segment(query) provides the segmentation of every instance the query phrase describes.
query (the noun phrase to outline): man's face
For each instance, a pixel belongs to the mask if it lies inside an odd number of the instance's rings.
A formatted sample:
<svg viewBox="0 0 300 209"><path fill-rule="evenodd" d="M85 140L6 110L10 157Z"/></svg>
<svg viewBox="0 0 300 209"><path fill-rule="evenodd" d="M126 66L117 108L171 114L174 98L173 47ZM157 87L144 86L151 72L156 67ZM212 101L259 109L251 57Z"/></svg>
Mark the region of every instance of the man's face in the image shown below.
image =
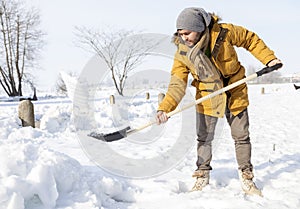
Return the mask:
<svg viewBox="0 0 300 209"><path fill-rule="evenodd" d="M191 47L193 46L199 41L201 34L200 32L196 32L182 29L183 30L178 30L178 33L180 37L181 37L187 46Z"/></svg>

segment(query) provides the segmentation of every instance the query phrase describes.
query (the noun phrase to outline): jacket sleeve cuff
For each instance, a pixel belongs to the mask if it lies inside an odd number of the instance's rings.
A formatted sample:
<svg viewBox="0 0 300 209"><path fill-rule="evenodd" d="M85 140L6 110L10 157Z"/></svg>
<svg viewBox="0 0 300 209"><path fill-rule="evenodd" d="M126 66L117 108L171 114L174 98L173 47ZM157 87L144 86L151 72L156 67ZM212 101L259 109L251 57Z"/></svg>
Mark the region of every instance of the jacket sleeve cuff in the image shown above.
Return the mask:
<svg viewBox="0 0 300 209"><path fill-rule="evenodd" d="M167 113L173 111L177 106L178 105L176 101L168 94L166 94L165 98L163 100L159 105L157 111L163 111Z"/></svg>

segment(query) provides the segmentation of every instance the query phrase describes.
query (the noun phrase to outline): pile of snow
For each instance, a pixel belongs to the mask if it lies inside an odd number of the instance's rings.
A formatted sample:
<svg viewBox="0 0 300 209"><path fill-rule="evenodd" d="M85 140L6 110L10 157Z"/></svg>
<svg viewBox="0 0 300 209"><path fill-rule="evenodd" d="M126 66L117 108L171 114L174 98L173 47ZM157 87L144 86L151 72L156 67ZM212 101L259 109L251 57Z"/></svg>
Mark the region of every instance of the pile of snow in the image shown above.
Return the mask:
<svg viewBox="0 0 300 209"><path fill-rule="evenodd" d="M134 195L136 188L131 187L128 183L120 181L114 177L109 175L105 175L102 171L93 165L91 170L85 165L80 164L77 160L68 155L76 156L78 153L85 158L76 138L76 134L69 129L70 117L70 108L58 108L62 105L56 102L56 105L36 105L36 111L42 110L46 113L41 119L41 129L36 129L29 127L20 128L20 122L17 117L11 118L9 112L2 114L1 121L0 160L0 209L19 209L78 208L93 208L110 207L110 205L118 205L117 201L121 200L128 202L134 201ZM70 151L69 155L63 153L64 146L71 147L75 145L77 149ZM15 105L5 108L12 113L17 114ZM55 149L61 149L56 152ZM60 148L56 148L57 144Z"/></svg>
<svg viewBox="0 0 300 209"><path fill-rule="evenodd" d="M60 152L55 151L45 145L45 140L57 140L47 133L30 128L20 128L8 136L8 139L0 142L0 163L1 167L0 174L0 208L14 209L31 208L63 208L67 207L76 208L101 208L102 204L109 204L115 200L121 199L131 202L133 198L129 187L112 178L93 173L84 168L78 161Z"/></svg>
<svg viewBox="0 0 300 209"><path fill-rule="evenodd" d="M229 128L224 120L219 121L223 124L221 137L215 140L210 185L200 192L189 192L195 180L190 176L195 168L196 152L196 141L192 150L186 153L184 159L166 172L158 176L140 179L130 179L115 175L95 165L86 155L80 144L73 121L73 106L71 101L66 98L54 98L35 102L35 112L40 121L40 129L28 127L22 128L17 115L17 102L0 103L0 209L75 209L87 208L91 209L110 208L132 209L141 208L149 209L164 208L186 208L205 209L220 208L233 209L246 208L250 209L265 208L299 208L300 182L300 147L299 143L300 137L299 127L300 123L300 92L295 90L291 84L275 84L271 85L254 85L249 86L250 107L249 105L250 128L253 150L252 158L256 183L262 190L264 197L246 196L241 192L233 146ZM108 92L103 92L95 103L95 120L99 130L113 130L117 126L123 126L126 122L133 126L139 126L154 115L157 104L157 92L151 92L154 96L149 100L145 100L143 93L120 105L115 109L109 103ZM194 127L187 129L181 129L180 117L173 116L166 127L167 132L161 135L159 140L136 144L123 140L111 143L110 147L121 155L131 158L147 158L167 152L172 146L173 140L181 134L188 136L193 135ZM265 94L261 94L261 88L265 89ZM140 138L145 139L150 136L145 135Z"/></svg>

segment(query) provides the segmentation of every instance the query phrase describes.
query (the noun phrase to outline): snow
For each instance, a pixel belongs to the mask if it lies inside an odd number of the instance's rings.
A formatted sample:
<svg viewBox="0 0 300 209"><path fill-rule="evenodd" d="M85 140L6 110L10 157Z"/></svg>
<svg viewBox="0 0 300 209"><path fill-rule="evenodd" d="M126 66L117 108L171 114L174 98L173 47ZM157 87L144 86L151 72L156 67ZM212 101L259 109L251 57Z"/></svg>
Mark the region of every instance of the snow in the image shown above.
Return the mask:
<svg viewBox="0 0 300 209"><path fill-rule="evenodd" d="M295 90L292 84L271 84L267 85L249 85L250 104L249 108L251 137L253 150L252 159L254 166L255 182L262 190L264 197L246 196L241 191L234 152L233 141L230 136L230 130L224 119L219 120L214 147L210 184L201 192L188 192L195 181L191 176L195 168L196 148L193 108L171 118L166 125L150 127L119 141L109 143L83 136L93 129L80 131L75 123L76 119L73 112L73 99L51 96L42 97L34 102L36 119L40 120L40 128L22 127L18 118L18 102L0 102L0 209L44 209L109 208L132 209L141 208L146 209L169 208L221 209L300 208L300 143L300 134L299 130L300 120L300 92ZM109 92L102 90L94 104L94 122L96 126L93 130L108 133L125 126L138 127L152 119L157 106L157 90L150 90L150 100L145 100L144 91L138 91L128 100L116 97L117 104L113 106L109 104ZM265 93L261 95L261 88L265 88Z"/></svg>

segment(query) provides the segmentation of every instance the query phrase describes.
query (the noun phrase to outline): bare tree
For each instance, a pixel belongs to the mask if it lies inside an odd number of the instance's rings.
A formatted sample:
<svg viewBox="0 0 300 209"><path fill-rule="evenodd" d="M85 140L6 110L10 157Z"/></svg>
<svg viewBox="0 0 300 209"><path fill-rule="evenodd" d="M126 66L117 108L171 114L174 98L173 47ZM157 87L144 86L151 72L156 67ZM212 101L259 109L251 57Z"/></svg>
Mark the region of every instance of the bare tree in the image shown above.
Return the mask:
<svg viewBox="0 0 300 209"><path fill-rule="evenodd" d="M100 32L90 29L83 27L76 27L75 35L77 36L79 45L78 46L89 52L94 53L102 59L103 59L111 73L111 76L115 87L119 94L123 96L123 92L128 74L138 66L154 47L158 45L157 40L143 39L142 36L137 37L137 33L133 31L124 30L112 31L108 29Z"/></svg>
<svg viewBox="0 0 300 209"><path fill-rule="evenodd" d="M55 86L56 90L56 91L58 94L66 96L68 94L67 90L68 92L67 86L63 78L62 77L61 73L60 73L57 78ZM69 75L69 76L77 79L78 77L78 75L74 72L68 72L65 74Z"/></svg>
<svg viewBox="0 0 300 209"><path fill-rule="evenodd" d="M67 88L65 83L60 74L59 74L58 78L57 78L55 86L56 90L57 93L60 94L65 95L66 97L67 93Z"/></svg>
<svg viewBox="0 0 300 209"><path fill-rule="evenodd" d="M37 57L42 47L43 42L42 39L43 35L42 31L38 29L40 22L40 16L36 9L26 9L21 2L14 0L1 0L0 7L0 84L8 96L22 96L22 83L28 81L33 82L28 71L35 63Z"/></svg>

